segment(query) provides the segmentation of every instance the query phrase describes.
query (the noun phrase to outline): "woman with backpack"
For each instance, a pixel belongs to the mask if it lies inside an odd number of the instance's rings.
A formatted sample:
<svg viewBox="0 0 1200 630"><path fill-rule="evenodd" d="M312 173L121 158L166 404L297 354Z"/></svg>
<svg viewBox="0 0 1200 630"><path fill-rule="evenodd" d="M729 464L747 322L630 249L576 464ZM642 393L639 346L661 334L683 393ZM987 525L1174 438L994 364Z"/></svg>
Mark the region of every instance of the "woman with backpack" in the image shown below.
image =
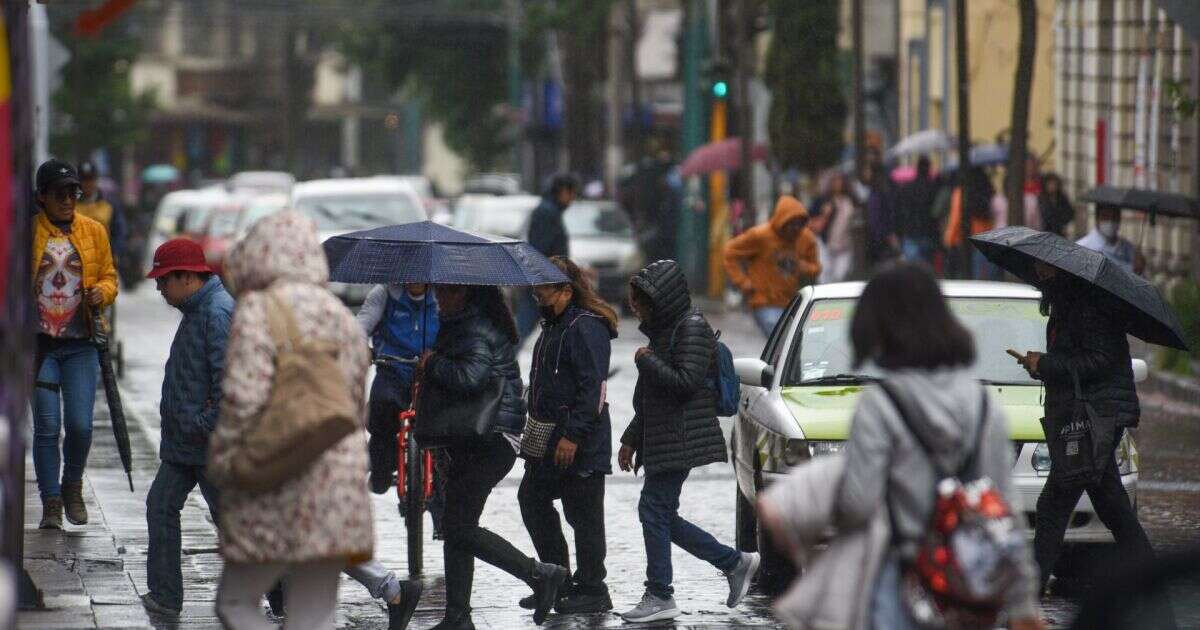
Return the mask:
<svg viewBox="0 0 1200 630"><path fill-rule="evenodd" d="M458 418L450 416L462 401L482 401L460 415L470 415L473 429L483 429L473 437L452 437L444 451L445 475L443 527L446 600L445 618L434 630L472 630L471 599L475 558L481 559L521 580L535 590L533 621L540 626L558 599L558 591L571 576L563 566L535 562L502 537L478 524L490 493L515 465L519 437L525 425L526 406L522 396L522 382L515 352L519 339L516 325L499 289L493 286L435 285L441 326L432 350L423 356L420 364L421 384L417 430L417 442L426 443L425 431L456 424Z"/></svg>
<svg viewBox="0 0 1200 630"><path fill-rule="evenodd" d="M850 330L856 368L868 362L883 369L885 381L864 391L856 409L844 454L845 471L832 509L837 530L851 533L868 525L882 505L890 511L891 539L872 587L868 627L895 630L917 627L903 595L903 578L930 528L942 470L961 471L964 481L987 478L1010 506L1022 505L1011 483L1012 449L1003 409L968 371L976 359L973 337L951 313L931 272L923 264L899 263L885 268L870 281L859 299ZM1037 574L1022 533L1017 532L1016 577L1004 595L1004 614L1012 628L1041 628L1036 606Z"/></svg>
<svg viewBox="0 0 1200 630"><path fill-rule="evenodd" d="M529 415L522 441L522 456L528 459L518 495L523 521L542 562L569 567L569 552L554 501L561 499L563 511L575 534L577 566L572 581L561 593L556 608L560 613L600 613L613 609L606 580L606 551L604 509L605 477L611 473L611 421L605 395L612 341L617 335L617 314L599 296L580 268L567 258L555 256L550 260L569 278L569 282L533 288L543 320L541 334L534 346L528 397ZM520 602L525 609L535 606L534 595Z"/></svg>
<svg viewBox="0 0 1200 630"><path fill-rule="evenodd" d="M671 552L672 542L726 574L731 589L725 605L735 607L745 595L759 567L759 555L742 553L717 541L712 535L680 517L678 510L682 486L693 468L727 461L726 447L717 418L718 387L712 382L719 374L716 335L705 319L693 309L685 275L673 260L653 262L630 280L630 305L641 322L640 330L649 338L649 345L638 350L635 356L638 374L633 403L635 415L621 439L618 463L627 472L645 466L646 475L638 507L647 553L647 589L639 605L621 616L628 622L639 623L676 618L682 614L673 598Z"/></svg>

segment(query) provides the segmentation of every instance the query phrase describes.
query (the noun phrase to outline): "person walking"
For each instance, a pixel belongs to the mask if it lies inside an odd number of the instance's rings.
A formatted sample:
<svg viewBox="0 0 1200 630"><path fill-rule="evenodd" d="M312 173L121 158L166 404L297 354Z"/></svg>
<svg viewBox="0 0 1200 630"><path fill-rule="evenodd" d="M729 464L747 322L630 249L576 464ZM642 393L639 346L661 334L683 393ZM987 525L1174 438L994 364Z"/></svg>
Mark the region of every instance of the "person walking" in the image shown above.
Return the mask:
<svg viewBox="0 0 1200 630"><path fill-rule="evenodd" d="M108 233L115 259L118 266L126 245L127 229L124 215L120 208L105 196L99 184L99 170L92 161L84 161L79 164L78 174L83 195L77 204L76 211L102 224Z"/></svg>
<svg viewBox="0 0 1200 630"><path fill-rule="evenodd" d="M824 194L813 201L812 207L814 211L809 228L824 242L827 251L828 265L822 265L822 270L818 278L821 283L843 282L851 273L853 262L853 244L851 230L856 210L856 206L847 189L846 176L840 172L834 171L829 174Z"/></svg>
<svg viewBox="0 0 1200 630"><path fill-rule="evenodd" d="M1042 177L1036 204L1040 226L1029 225L1061 236L1066 236L1066 228L1075 218L1075 210L1069 198L1063 189L1061 177L1055 173L1046 173Z"/></svg>
<svg viewBox="0 0 1200 630"><path fill-rule="evenodd" d="M1114 454L1125 430L1139 426L1140 406L1134 381L1130 351L1120 303L1105 292L1039 261L1034 263L1042 296L1042 312L1048 315L1046 353L1030 351L1018 360L1033 378L1045 383L1045 421L1047 435L1052 441L1058 430L1073 421L1077 390L1096 408L1115 420L1114 452L1097 465L1099 476L1094 482L1072 483L1063 478L1062 463L1051 458L1049 475L1038 499L1034 546L1043 591L1058 561L1069 520L1082 494L1086 491L1099 518L1112 532L1123 560L1130 564L1152 558L1152 547L1123 486Z"/></svg>
<svg viewBox="0 0 1200 630"><path fill-rule="evenodd" d="M992 199L995 194L995 189L985 171L981 167L971 166L967 176L971 180L965 200L961 184L956 184L951 197L949 214L943 234L943 245L949 252L967 246L963 233L964 212L969 222L969 236L973 236L996 228L996 215L992 208ZM978 250L971 248L969 258L969 269L959 271L964 275L983 280L996 279L1002 275L999 268L989 262Z"/></svg>
<svg viewBox="0 0 1200 630"><path fill-rule="evenodd" d="M1120 235L1120 229L1122 214L1120 208L1110 205L1098 204L1095 209L1095 225L1089 233L1077 241L1079 245L1101 253L1112 262L1137 275L1141 275L1145 269L1145 258L1133 243Z"/></svg>
<svg viewBox="0 0 1200 630"><path fill-rule="evenodd" d="M550 259L570 280L565 283L534 288L543 316L543 330L534 347L529 390L529 416L521 451L528 460L518 494L523 521L541 561L570 568L569 553L554 501L561 499L563 511L575 533L577 566L572 582L563 589L556 607L559 613L599 613L613 609L605 579L607 574L604 508L605 476L611 473L611 421L605 396L612 339L617 337L617 314L598 295L577 264L561 256ZM520 602L528 609L536 604L534 595Z"/></svg>
<svg viewBox="0 0 1200 630"><path fill-rule="evenodd" d="M747 299L755 320L764 335L769 336L785 309L799 289L815 282L821 272L815 235L808 228L809 216L803 205L792 196L780 196L770 222L750 229L725 244L724 265L731 282L741 290Z"/></svg>
<svg viewBox="0 0 1200 630"><path fill-rule="evenodd" d="M217 493L205 474L208 440L217 422L222 397L225 351L235 302L207 264L201 247L193 241L180 238L167 241L156 250L148 279L153 279L164 300L183 314L172 343L165 369L160 406L160 465L146 498L146 512L149 540L147 551L147 591L140 598L147 609L158 614L179 615L183 602L180 514L188 495L198 485L217 524Z"/></svg>
<svg viewBox="0 0 1200 630"><path fill-rule="evenodd" d="M903 259L910 262L920 261L932 264L936 249L938 226L932 210L937 192L937 185L931 173L931 163L928 156L922 155L918 157L916 178L899 188L896 201L897 219L897 232L900 238Z"/></svg>
<svg viewBox="0 0 1200 630"><path fill-rule="evenodd" d="M376 285L368 294L356 317L369 339L376 357L417 360L425 350L432 347L437 335L439 324L436 300L425 283ZM411 406L415 365L398 362L386 362L378 368L370 390L368 429L370 462L370 488L376 494L383 494L394 486L393 476L397 467L397 452L398 414Z"/></svg>
<svg viewBox="0 0 1200 630"><path fill-rule="evenodd" d="M525 425L526 404L522 398L522 382L516 357L519 336L510 311L497 287L487 286L435 285L441 326L432 351L426 353L421 364L423 391L428 384L464 398L474 397L495 379L503 379L503 392L486 437L457 441L445 450L445 512L443 518L446 606L444 619L434 630L470 630L475 628L470 614L475 558L482 559L530 585L536 593L533 621L540 626L557 600L559 590L571 576L565 567L534 561L504 538L478 524L491 491L515 465L517 440ZM438 425L437 415L425 417L420 421Z"/></svg>
<svg viewBox="0 0 1200 630"><path fill-rule="evenodd" d="M742 553L717 541L712 535L684 519L679 513L681 488L693 468L727 461L726 444L716 417L715 390L710 380L716 376L716 335L703 316L693 309L686 278L676 262L668 260L651 263L630 280L630 304L650 343L635 353L638 375L634 396L634 418L622 436L618 462L623 471L635 471L644 465L646 474L638 506L647 555L646 590L638 606L621 614L625 621L637 623L671 619L683 614L673 599L672 543L724 572L731 590L725 604L732 609L742 601L761 563L758 553Z"/></svg>
<svg viewBox="0 0 1200 630"><path fill-rule="evenodd" d="M274 629L261 612L262 594L283 577L288 615L284 625L287 630L333 628L339 574L346 566L362 563L372 557L374 538L371 503L366 485L367 451L361 432L353 432L321 454L303 473L270 490L255 493L234 484L234 462L246 437L261 423L275 384L276 357L280 352L273 338L268 315L273 299L287 308L300 337L328 342L337 348L338 373L328 374L331 379L344 379L359 422L365 426L364 382L370 354L361 328L347 308L327 288L329 269L312 220L287 210L259 220L230 254L226 270L239 296L227 345L220 417L210 442L207 475L219 490L220 550L225 563L217 595L217 615L227 629Z"/></svg>
<svg viewBox="0 0 1200 630"><path fill-rule="evenodd" d="M63 529L64 505L68 522L78 526L89 522L82 492L82 479L91 444L95 397L99 376L98 351L90 339L95 325L91 314L113 304L118 293L117 278L109 240L102 224L74 211L83 191L73 165L53 158L40 165L35 176L36 202L40 211L34 219L32 248L32 288L36 297L38 322L33 401L33 463L43 508L40 529ZM65 431L61 449L58 441Z"/></svg>
<svg viewBox="0 0 1200 630"><path fill-rule="evenodd" d="M569 235L566 230L563 215L578 196L580 188L579 180L574 174L561 173L554 176L540 202L531 215L527 242L548 258L556 256L569 257L570 253ZM516 321L521 343L537 329L539 318L537 302L530 290L520 291L516 304Z"/></svg>
<svg viewBox="0 0 1200 630"><path fill-rule="evenodd" d="M863 290L850 327L855 369L868 362L882 369L888 386L918 404L925 422L906 419L883 386L868 386L856 407L844 456L844 472L834 504L834 526L848 536L867 527L880 509L890 510L891 540L871 587L869 627L893 630L917 628L903 602L903 566L915 559L915 552L931 524L940 469L961 471L972 478L989 478L1011 505L1022 505L1011 479L1012 449L1003 407L980 385L970 370L976 356L973 337L950 311L931 272L923 264L895 263L879 271ZM1017 567L1019 575L1006 595L1005 615L1013 628L1041 628L1036 609L1034 566L1026 548ZM930 460L921 443L928 443L936 462ZM927 429L920 438L912 432L920 427Z"/></svg>

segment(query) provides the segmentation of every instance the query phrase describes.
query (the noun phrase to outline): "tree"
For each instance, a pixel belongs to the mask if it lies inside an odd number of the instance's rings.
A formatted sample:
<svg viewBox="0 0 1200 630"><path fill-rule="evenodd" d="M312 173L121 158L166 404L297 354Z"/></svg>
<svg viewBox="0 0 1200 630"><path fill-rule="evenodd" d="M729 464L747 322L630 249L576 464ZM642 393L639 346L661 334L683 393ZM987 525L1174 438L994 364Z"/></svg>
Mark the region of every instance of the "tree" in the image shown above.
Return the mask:
<svg viewBox="0 0 1200 630"><path fill-rule="evenodd" d="M782 167L814 172L836 162L843 150L843 131L848 110L843 91L836 39L839 26L839 2L835 0L770 0L769 7L774 26L772 39L767 53L765 80L772 93L769 121L769 135L774 155Z"/></svg>
<svg viewBox="0 0 1200 630"><path fill-rule="evenodd" d="M1014 84L1009 154L1005 182L1005 188L1008 205L1008 225L1020 225L1024 223L1024 178L1027 155L1027 145L1030 105L1037 40L1037 11L1036 0L1019 0L1020 24L1019 51Z"/></svg>
<svg viewBox="0 0 1200 630"><path fill-rule="evenodd" d="M154 107L155 98L151 93L133 94L129 74L131 66L141 49L137 39L112 28L95 38L79 38L73 34L71 21L64 16L51 22L54 35L68 50L70 58L61 71L62 83L52 96L52 109L55 117L51 125L51 152L68 159L82 158L95 149L113 150L133 145L146 137L148 118Z"/></svg>

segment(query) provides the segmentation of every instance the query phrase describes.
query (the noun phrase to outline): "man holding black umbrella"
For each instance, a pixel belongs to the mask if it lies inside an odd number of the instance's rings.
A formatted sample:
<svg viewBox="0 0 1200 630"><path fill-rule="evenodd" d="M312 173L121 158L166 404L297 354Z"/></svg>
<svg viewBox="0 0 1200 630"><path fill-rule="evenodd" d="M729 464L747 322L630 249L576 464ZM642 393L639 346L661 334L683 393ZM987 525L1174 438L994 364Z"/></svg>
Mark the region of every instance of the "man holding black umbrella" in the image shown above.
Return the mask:
<svg viewBox="0 0 1200 630"><path fill-rule="evenodd" d="M162 435L160 454L161 464L147 496L147 519L149 538L147 557L148 592L141 596L147 609L160 614L178 614L182 608L183 590L180 560L181 541L180 514L190 492L198 485L216 520L216 490L205 476L207 445L218 418L226 347L235 302L207 263L201 247L193 241L180 238L169 240L157 249L148 278L155 281L158 290L168 304L182 311L183 315L172 344L165 371L160 408Z"/></svg>
<svg viewBox="0 0 1200 630"><path fill-rule="evenodd" d="M74 166L53 158L42 164L36 174L36 200L40 210L34 221L32 254L33 287L38 307L38 320L36 388L33 399L34 429L33 460L43 507L40 529L63 529L64 501L67 520L78 526L89 521L82 493L82 478L91 444L94 403L99 374L97 349L90 340L94 323L89 311L111 305L117 294L117 278L108 236L101 224L74 211L83 191ZM66 429L61 451L58 437Z"/></svg>

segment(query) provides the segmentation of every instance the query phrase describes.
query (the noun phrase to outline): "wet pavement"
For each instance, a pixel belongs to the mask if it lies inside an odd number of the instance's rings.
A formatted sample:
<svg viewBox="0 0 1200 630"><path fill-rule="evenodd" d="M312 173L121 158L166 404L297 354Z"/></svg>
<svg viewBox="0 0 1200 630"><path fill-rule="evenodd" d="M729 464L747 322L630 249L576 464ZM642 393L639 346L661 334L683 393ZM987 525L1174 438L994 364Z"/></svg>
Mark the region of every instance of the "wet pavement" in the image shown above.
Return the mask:
<svg viewBox="0 0 1200 630"><path fill-rule="evenodd" d="M158 404L163 368L179 316L147 285L122 296L116 334L123 343L127 369L122 383L134 442L136 494L127 492L107 429L97 426L87 494L103 517L103 524L69 529L65 537L94 536L104 554L119 556L115 580L123 573L138 594L145 589L145 541L144 496L157 466ZM1144 392L1144 426L1136 434L1141 451L1142 485L1138 510L1159 553L1182 549L1200 540L1200 459L1195 456L1200 440L1200 407ZM686 614L665 628L782 628L770 615L768 599L754 593L735 611L723 606L728 587L721 573L676 548L674 555L677 601ZM609 584L617 610L634 606L643 591L644 553L636 509L642 478L619 472L608 479L606 498ZM154 628L219 628L212 606L221 567L215 532L199 493L195 492L183 512L185 596L184 614L177 620L148 618ZM728 465L714 465L695 471L684 486L682 515L732 545L735 483ZM475 624L481 628L533 627L530 615L515 605L528 591L522 583L481 562L477 564L473 601ZM631 357L645 341L632 320L622 320L620 337L613 344L613 365L617 370L609 384L614 446L632 416L631 399L636 373ZM516 496L522 470L519 463L490 497L482 522L530 554L533 548L520 520ZM394 494L374 497L377 558L402 576L407 575L405 532ZM426 521L424 555L426 593L411 628L428 628L441 620L443 603L441 542L431 540L431 525ZM338 626L348 628L385 628L385 609L355 582L343 577L339 595ZM750 318L739 311L708 314L735 356L758 356L763 340ZM626 625L615 615L563 616L552 614L545 628L606 628ZM1050 597L1045 611L1053 627L1066 627L1074 614L1074 606L1064 597ZM117 627L99 623L101 613L94 613L95 625L47 625L45 613L23 613L21 627ZM1200 605L1188 606L1179 615L1180 627L1200 627ZM129 610L132 594L128 588L114 595L114 604ZM32 526L40 514L34 489L28 504ZM1200 585L1185 584L1179 598L1200 591ZM523 367L529 364L528 348L520 357ZM145 627L133 620L121 626ZM102 526L113 532L106 540ZM721 421L727 434L730 420ZM37 534L48 539L60 534Z"/></svg>

